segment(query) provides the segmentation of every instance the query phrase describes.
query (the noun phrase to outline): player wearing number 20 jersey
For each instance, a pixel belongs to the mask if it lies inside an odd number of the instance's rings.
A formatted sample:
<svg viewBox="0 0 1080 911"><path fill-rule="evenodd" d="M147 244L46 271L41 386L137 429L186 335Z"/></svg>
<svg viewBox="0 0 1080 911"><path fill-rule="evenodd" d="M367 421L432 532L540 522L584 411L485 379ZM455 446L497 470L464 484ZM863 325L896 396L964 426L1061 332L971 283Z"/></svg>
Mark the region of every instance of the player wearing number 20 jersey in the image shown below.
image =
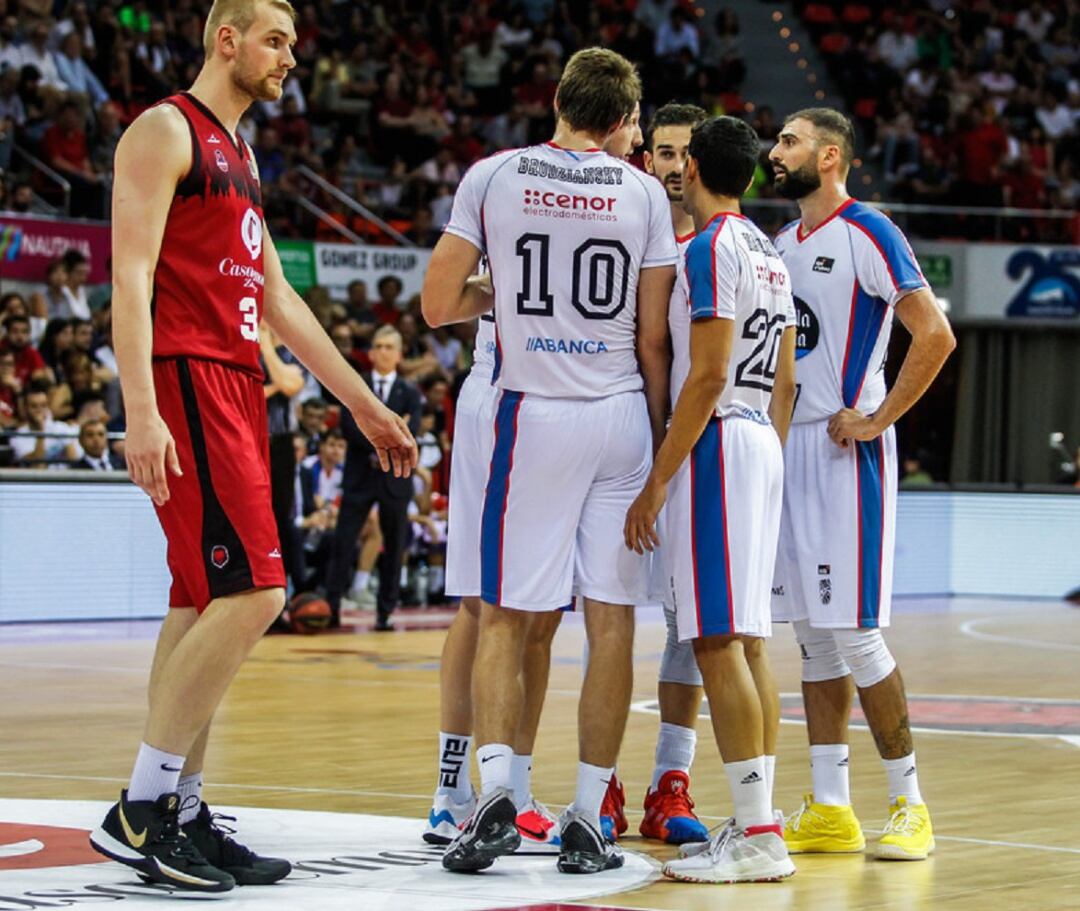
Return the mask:
<svg viewBox="0 0 1080 911"><path fill-rule="evenodd" d="M460 185L447 231L468 241L486 255L494 289L500 396L494 421L495 441L482 518L481 547L482 599L517 609L554 610L568 603L574 593L615 604L634 604L646 598L647 562L622 547L620 531L625 510L643 483L651 457L650 434L636 349L638 279L642 268L674 266L677 255L669 208L660 183L600 149L571 150L549 143L498 154L473 166ZM541 531L552 546L538 551L536 535Z"/></svg>
<svg viewBox="0 0 1080 911"><path fill-rule="evenodd" d="M690 370L690 325L697 319L727 319L735 322L727 382L715 406L714 415L690 456L671 481L666 520L667 548L680 640L718 634L737 634L759 637L771 635L769 600L781 506L782 458L779 442L768 413L784 329L794 326L795 316L788 273L769 239L750 221L735 211L717 214L689 244L686 253L688 300L680 312L673 308L669 319L673 344L672 400L676 402Z"/></svg>

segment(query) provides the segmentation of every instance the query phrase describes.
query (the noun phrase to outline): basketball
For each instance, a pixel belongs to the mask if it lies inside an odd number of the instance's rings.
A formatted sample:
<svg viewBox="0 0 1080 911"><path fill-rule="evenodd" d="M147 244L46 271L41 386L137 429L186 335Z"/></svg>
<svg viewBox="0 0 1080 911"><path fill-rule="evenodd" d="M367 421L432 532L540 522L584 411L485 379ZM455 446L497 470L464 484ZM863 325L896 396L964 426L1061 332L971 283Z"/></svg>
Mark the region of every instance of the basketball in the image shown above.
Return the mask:
<svg viewBox="0 0 1080 911"><path fill-rule="evenodd" d="M332 611L326 600L312 593L306 593L295 596L289 603L288 613L290 625L293 632L305 635L314 634L326 629L332 617Z"/></svg>

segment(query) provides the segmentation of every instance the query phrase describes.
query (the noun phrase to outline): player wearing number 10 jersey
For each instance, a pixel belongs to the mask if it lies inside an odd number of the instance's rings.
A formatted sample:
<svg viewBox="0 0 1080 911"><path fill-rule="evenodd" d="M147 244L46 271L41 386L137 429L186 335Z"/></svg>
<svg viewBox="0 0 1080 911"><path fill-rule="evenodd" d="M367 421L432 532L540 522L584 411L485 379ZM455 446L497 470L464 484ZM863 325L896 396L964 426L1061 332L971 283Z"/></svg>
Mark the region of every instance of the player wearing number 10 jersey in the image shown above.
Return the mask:
<svg viewBox="0 0 1080 911"><path fill-rule="evenodd" d="M556 94L557 127L552 143L503 152L475 165L461 183L447 230L433 254L423 293L424 315L432 325L468 319L494 306L501 367L494 442L481 525L481 625L474 674L474 710L482 795L471 822L447 850L443 866L459 872L480 869L516 847L513 803L508 794L512 739L521 704L518 674L528 611L557 611L576 594L583 596L591 656L582 695L580 761L575 801L562 820L559 870L590 874L622 864L621 854L601 837L599 811L614 765L630 705L633 606L647 596L647 561L621 547L621 518L643 483L651 461L653 435L661 437L668 383L666 313L678 256L666 198L660 183L602 150L612 135L625 128L640 97L640 82L630 63L611 51L595 48L576 53L566 66ZM466 284L482 253L488 258L495 301Z"/></svg>

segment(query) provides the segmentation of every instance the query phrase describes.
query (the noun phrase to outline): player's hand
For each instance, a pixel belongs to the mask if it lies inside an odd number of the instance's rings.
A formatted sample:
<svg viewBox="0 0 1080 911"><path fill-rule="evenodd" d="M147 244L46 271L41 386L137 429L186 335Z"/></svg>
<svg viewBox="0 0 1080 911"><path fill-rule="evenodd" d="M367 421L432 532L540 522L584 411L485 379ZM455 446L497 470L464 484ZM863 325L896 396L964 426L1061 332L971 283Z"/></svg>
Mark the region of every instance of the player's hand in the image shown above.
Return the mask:
<svg viewBox="0 0 1080 911"><path fill-rule="evenodd" d="M827 431L832 441L841 447L846 447L850 441L859 441L863 442L875 439L881 435L882 429L878 427L872 416L867 416L855 409L845 408L834 414L829 420Z"/></svg>
<svg viewBox="0 0 1080 911"><path fill-rule="evenodd" d="M624 537L627 548L641 555L647 551L651 552L661 544L655 526L658 515L666 500L667 489L665 485L655 481L650 477L644 488L632 504L627 513L624 529Z"/></svg>
<svg viewBox="0 0 1080 911"><path fill-rule="evenodd" d="M377 454L382 470L387 471L393 470L394 477L408 477L417 464L418 454L416 442L405 420L376 399L373 409L366 413L354 413L354 417L360 430L371 443Z"/></svg>
<svg viewBox="0 0 1080 911"><path fill-rule="evenodd" d="M167 426L158 413L136 420L129 420L125 436L125 457L129 475L134 483L151 497L156 506L163 506L169 500L168 473L179 477L183 475L177 454L174 440Z"/></svg>

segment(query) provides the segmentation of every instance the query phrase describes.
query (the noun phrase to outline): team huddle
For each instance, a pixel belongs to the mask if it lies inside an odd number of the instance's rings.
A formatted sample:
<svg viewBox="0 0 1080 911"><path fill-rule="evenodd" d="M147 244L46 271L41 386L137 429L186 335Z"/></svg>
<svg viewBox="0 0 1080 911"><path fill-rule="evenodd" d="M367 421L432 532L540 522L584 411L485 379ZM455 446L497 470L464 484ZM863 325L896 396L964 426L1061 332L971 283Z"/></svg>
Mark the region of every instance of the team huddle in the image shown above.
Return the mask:
<svg viewBox="0 0 1080 911"><path fill-rule="evenodd" d="M791 853L863 851L865 842L848 790L847 721L856 688L888 776L889 819L873 851L880 858L924 860L935 844L919 786L902 678L880 634L889 619L896 484L894 423L924 394L955 342L902 234L884 215L849 198L843 186L853 154L852 125L836 111L812 108L789 116L770 155L780 193L798 202L803 216L771 242L738 208L760 155L759 139L746 123L686 105L666 105L651 122L645 175L626 161L640 144L640 81L630 62L596 47L572 56L556 91L556 135L545 145L499 152L466 173L424 282L422 309L431 326L480 318L474 367L460 394L452 474L447 591L463 598L443 650L439 782L424 839L444 846L447 871L474 872L513 852L557 854L560 871L588 875L623 865L624 791L614 772L631 700L635 605L663 602L669 632L659 682L661 729L641 833L683 847L663 871L674 879L707 882L768 881L792 875ZM410 429L348 364L287 280L263 218L257 163L236 127L253 100L277 100L294 61L295 12L287 0L215 0L204 31L206 61L190 91L167 98L135 119L117 148L113 208L114 338L127 419L126 450L130 476L153 500L166 538L173 583L151 670L146 727L128 785L89 839L97 851L175 889L211 893L281 880L292 870L289 860L260 856L236 840L202 798L204 758L214 715L236 672L284 605L285 578L271 503L266 408L257 347L264 322L351 414L383 470L407 477L418 461ZM574 801L558 820L531 794L531 758L547 684L551 642L565 609L583 611L589 652L579 708L579 763ZM772 807L779 700L764 644L775 620L791 621L801 651L813 788L787 820ZM730 821L711 837L694 814L688 788L703 690L735 807ZM885 390L883 365L894 312L913 337L893 389ZM235 273L216 266L222 252L250 264ZM475 740L480 791L468 779Z"/></svg>
<svg viewBox="0 0 1080 911"><path fill-rule="evenodd" d="M572 56L557 90L555 137L545 145L499 152L467 172L426 278L422 307L432 326L480 317L473 370L462 390L452 474L447 591L464 599L444 648L439 780L424 840L446 846L445 869L471 873L510 853L557 853L561 872L594 873L623 864L616 840L627 827L615 764L630 702L634 606L662 601L669 632L660 675L661 735L641 833L683 847L664 875L692 882L771 881L793 875L792 853L862 851L866 843L847 790L847 718L856 685L889 778L889 814L873 853L883 859L924 859L934 848L930 818L919 789L902 680L880 633L889 621L896 478L895 422L922 394L952 347L952 336L904 237L886 216L847 197L842 185L852 158L853 131L846 117L829 109L807 109L789 117L770 156L780 193L799 202L803 217L771 240L738 210L759 158L760 140L745 122L676 103L660 108L650 126L645 175L625 161L638 144L640 84L631 64L613 52L592 48ZM531 755L546 684L551 639L564 610L577 604L584 613L589 655L579 710L580 761L574 801L558 820L530 792ZM791 621L802 655L814 789L787 821L772 805L779 699L764 645L775 620ZM711 836L693 813L688 780L703 687L731 790L733 817ZM914 337L894 392L885 389L884 363L894 310ZM474 738L481 785L475 794L468 775Z"/></svg>

